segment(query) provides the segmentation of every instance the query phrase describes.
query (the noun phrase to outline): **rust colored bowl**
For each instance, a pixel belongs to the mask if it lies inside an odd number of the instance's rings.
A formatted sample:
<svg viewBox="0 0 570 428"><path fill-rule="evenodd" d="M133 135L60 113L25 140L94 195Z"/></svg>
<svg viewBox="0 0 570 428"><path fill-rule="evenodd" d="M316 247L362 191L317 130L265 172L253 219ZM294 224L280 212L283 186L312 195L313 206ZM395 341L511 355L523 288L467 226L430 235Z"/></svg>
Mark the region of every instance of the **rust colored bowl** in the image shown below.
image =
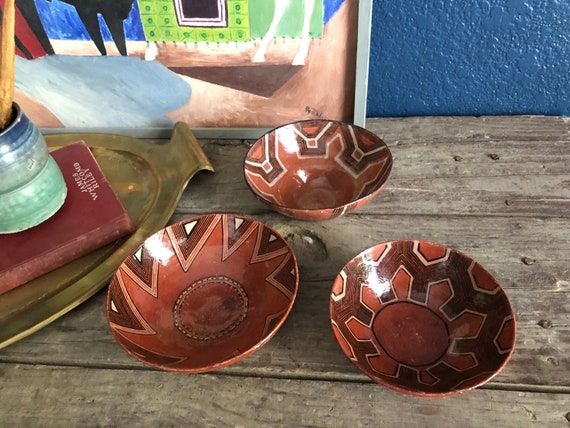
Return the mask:
<svg viewBox="0 0 570 428"><path fill-rule="evenodd" d="M467 256L455 250L437 244L420 241L395 241L377 245L362 252L345 265L335 280L330 297L330 315L333 332L345 355L365 374L378 383L406 394L435 397L451 395L475 388L495 376L509 361L515 345L516 328L514 313L507 296L495 278L480 265Z"/></svg>
<svg viewBox="0 0 570 428"><path fill-rule="evenodd" d="M358 126L331 120L308 120L291 123L270 131L255 142L247 153L244 168L246 182L257 197L260 200L276 211L291 217L307 220L325 220L342 215L359 207L378 194L388 177L392 166L392 156L386 144L377 136L371 132Z"/></svg>
<svg viewBox="0 0 570 428"><path fill-rule="evenodd" d="M127 353L146 364L164 370L193 373L204 372L226 366L243 358L262 346L277 332L291 310L298 287L298 270L295 255L285 240L273 229L249 217L225 214L213 214L190 218L161 230L150 237L135 251L126 258L111 280L107 298L107 320L115 339Z"/></svg>

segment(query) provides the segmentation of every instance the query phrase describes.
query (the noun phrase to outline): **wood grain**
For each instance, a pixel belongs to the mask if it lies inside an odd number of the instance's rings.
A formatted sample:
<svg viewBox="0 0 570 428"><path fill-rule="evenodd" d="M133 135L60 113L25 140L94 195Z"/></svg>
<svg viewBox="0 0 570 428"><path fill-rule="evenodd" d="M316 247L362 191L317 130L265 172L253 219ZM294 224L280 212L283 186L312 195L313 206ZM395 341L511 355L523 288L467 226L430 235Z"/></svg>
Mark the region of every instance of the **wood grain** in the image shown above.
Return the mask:
<svg viewBox="0 0 570 428"><path fill-rule="evenodd" d="M17 390L19 394L3 394L2 407L5 411L1 422L7 426L34 426L40 420L42 426L115 426L262 427L302 426L319 427L344 426L356 427L373 426L447 427L456 426L474 427L487 426L565 426L568 403L566 394L485 390L481 389L446 399L432 400L405 396L374 385L355 382L342 382L265 378L247 378L217 374L191 376L154 371L85 369L80 367L8 366L0 366L4 390Z"/></svg>
<svg viewBox="0 0 570 428"><path fill-rule="evenodd" d="M41 420L47 425L214 426L458 426L567 426L570 416L570 135L567 119L552 117L520 117L368 119L368 128L384 134L395 158L394 169L383 192L358 212L326 222L301 222L270 211L251 194L243 178L242 163L249 141L200 141L217 171L215 175L197 175L189 184L170 223L198 214L222 211L252 215L276 229L290 242L297 256L300 272L299 292L291 314L279 332L265 346L238 363L207 375L179 375L151 370L127 355L113 340L105 320L105 290L42 330L0 351L1 401L2 422L25 426ZM398 394L371 382L347 360L333 337L328 318L328 301L332 281L345 263L357 253L377 243L400 238L428 240L451 246L473 257L495 275L505 289L515 309L517 321L517 343L512 360L493 380L476 390L446 399L421 399Z"/></svg>
<svg viewBox="0 0 570 428"><path fill-rule="evenodd" d="M427 119L421 120L422 126L417 125L418 118L402 120L368 119L369 126L385 139L394 157L394 167L383 190L371 202L360 209L358 213L399 215L409 213L429 215L534 216L568 216L570 203L570 126L560 118L550 118L550 127L544 125L545 117L522 118L517 117L509 119L513 124L513 135L509 136L497 129L497 118L493 118L493 127L485 132L484 119L466 118L473 126L459 126L462 122L452 118L435 118L431 128ZM249 145L239 141L208 141L202 146L216 168L216 178L196 177L192 194L180 202L180 212L206 212L210 210L236 211L243 210L254 213L268 212L268 208L254 197L243 179L242 163ZM409 130L402 131L402 138L397 139L390 127L395 124L399 130L410 120L410 128L422 133L408 137ZM450 130L459 134L453 139L442 130ZM498 137L493 139L486 138L487 132ZM441 136L430 136L438 128ZM202 203L205 197L210 199L208 206ZM539 131L551 134L550 139Z"/></svg>

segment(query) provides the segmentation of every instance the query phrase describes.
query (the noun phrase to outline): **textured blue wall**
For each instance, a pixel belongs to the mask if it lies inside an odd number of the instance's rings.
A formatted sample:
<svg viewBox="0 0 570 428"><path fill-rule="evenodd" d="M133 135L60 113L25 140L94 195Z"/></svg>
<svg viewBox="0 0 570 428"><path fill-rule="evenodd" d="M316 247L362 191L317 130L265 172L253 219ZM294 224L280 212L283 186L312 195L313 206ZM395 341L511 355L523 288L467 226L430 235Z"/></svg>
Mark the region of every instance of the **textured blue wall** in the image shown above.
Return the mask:
<svg viewBox="0 0 570 428"><path fill-rule="evenodd" d="M570 115L570 0L401 0L395 1L375 0L373 6L367 116L456 115L533 114L550 115Z"/></svg>

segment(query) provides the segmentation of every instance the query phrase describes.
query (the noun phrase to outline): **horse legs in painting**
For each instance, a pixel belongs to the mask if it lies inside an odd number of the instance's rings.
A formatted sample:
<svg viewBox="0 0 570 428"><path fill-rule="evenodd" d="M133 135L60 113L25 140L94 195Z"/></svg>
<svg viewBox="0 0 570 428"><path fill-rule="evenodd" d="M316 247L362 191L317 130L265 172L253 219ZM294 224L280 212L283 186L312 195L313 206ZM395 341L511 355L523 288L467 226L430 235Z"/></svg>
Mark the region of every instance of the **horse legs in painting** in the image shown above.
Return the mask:
<svg viewBox="0 0 570 428"><path fill-rule="evenodd" d="M269 45L275 36L278 27L287 9L293 0L275 0L275 5L273 18L269 28L263 38L260 45L253 58L253 62L265 62L265 56ZM301 42L299 49L293 61L293 65L303 65L308 54L310 42L310 22L314 7L315 0L304 0L304 12L302 29Z"/></svg>
<svg viewBox="0 0 570 428"><path fill-rule="evenodd" d="M313 12L315 0L304 0L304 18L303 22L301 44L299 49L293 61L293 65L303 65L308 54L310 42L310 27L311 17Z"/></svg>
<svg viewBox="0 0 570 428"><path fill-rule="evenodd" d="M111 11L111 13L102 13L103 16L117 48L117 49L122 56L127 56L126 41L125 35L124 31L123 20Z"/></svg>
<svg viewBox="0 0 570 428"><path fill-rule="evenodd" d="M74 6L89 35L102 56L107 54L99 23L98 14L101 14L105 20L118 51L123 56L127 56L126 41L124 31L123 22L129 15L135 0L61 0L73 6Z"/></svg>
<svg viewBox="0 0 570 428"><path fill-rule="evenodd" d="M101 55L107 55L107 53L103 38L101 32L97 12L93 12L89 9L85 9L81 7L76 6L76 10L88 33Z"/></svg>

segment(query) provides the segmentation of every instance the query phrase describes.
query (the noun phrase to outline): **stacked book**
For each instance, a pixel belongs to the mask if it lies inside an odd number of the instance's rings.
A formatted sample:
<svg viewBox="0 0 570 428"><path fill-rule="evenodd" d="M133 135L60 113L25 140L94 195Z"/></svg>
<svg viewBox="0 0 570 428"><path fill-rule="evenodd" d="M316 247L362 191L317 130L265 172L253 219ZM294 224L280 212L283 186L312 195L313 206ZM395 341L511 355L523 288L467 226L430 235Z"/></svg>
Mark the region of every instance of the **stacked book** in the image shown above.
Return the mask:
<svg viewBox="0 0 570 428"><path fill-rule="evenodd" d="M110 243L132 232L133 228L130 218L106 179L90 149L83 141L79 141L51 153L61 170L68 189L67 197L62 207L56 214L37 226L18 233L0 235L0 294L5 293L92 251Z"/></svg>

